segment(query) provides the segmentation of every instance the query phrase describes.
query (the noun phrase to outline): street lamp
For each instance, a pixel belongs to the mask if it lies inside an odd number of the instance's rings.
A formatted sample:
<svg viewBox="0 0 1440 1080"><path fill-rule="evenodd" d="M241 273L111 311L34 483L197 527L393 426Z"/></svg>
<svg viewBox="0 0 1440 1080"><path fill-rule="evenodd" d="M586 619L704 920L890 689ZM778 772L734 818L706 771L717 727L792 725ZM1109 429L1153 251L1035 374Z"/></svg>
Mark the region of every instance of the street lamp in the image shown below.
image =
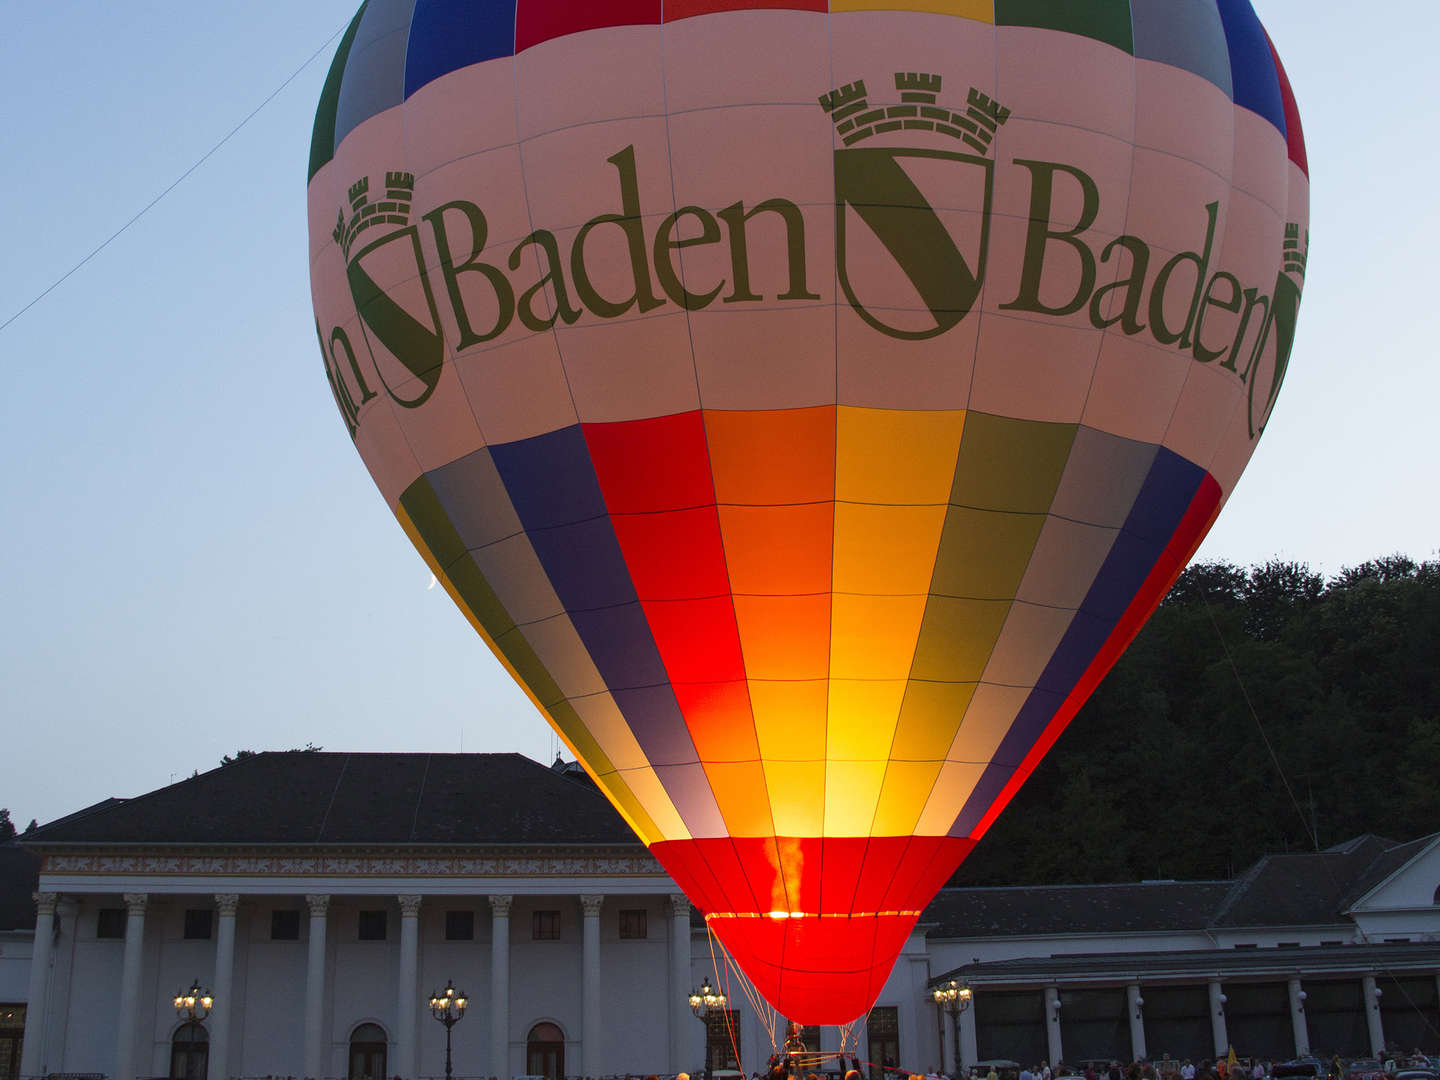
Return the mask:
<svg viewBox="0 0 1440 1080"><path fill-rule="evenodd" d="M191 988L182 991L174 997L173 1002L178 1017L192 1021L203 1021L209 1014L212 1009L214 1001L212 994L208 989L202 989L197 979L192 982Z"/></svg>
<svg viewBox="0 0 1440 1080"><path fill-rule="evenodd" d="M707 977L698 991L693 991L689 996L688 1001L693 1014L705 1024L707 1034L705 1051L704 1072L706 1080L710 1080L711 1068L708 1033L709 1029L709 1020L712 1014L718 1014L726 1008L727 1000L726 996L712 988Z"/></svg>
<svg viewBox="0 0 1440 1080"><path fill-rule="evenodd" d="M952 1024L952 1040L955 1051L955 1071L958 1076L962 1073L958 1019L959 1015L970 1007L973 997L973 993L970 987L961 985L957 980L952 979L932 990L932 999L937 1006L950 1015Z"/></svg>
<svg viewBox="0 0 1440 1080"><path fill-rule="evenodd" d="M452 1075L451 1029L463 1018L469 1001L463 991L456 992L452 980L447 980L447 985L445 989L432 995L428 1001L433 1017L444 1025L446 1032L446 1046L445 1075L448 1080Z"/></svg>

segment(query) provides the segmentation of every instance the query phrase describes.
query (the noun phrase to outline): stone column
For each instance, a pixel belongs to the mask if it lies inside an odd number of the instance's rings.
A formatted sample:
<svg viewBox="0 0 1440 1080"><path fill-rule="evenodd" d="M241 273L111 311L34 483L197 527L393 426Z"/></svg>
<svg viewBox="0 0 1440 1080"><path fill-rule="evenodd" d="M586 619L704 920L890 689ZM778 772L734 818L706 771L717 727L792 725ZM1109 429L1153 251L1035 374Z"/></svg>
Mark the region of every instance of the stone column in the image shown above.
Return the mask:
<svg viewBox="0 0 1440 1080"><path fill-rule="evenodd" d="M971 1007L960 1014L959 1021L959 1067L968 1068L979 1060L977 1027L975 1016L975 1007L973 1003Z"/></svg>
<svg viewBox="0 0 1440 1080"><path fill-rule="evenodd" d="M34 892L32 897L37 906L37 917L30 964L27 1007L19 1076L34 1076L48 1070L43 1054L47 1033L48 997L51 949L54 937L54 923L58 894L49 892Z"/></svg>
<svg viewBox="0 0 1440 1080"><path fill-rule="evenodd" d="M323 1053L325 1042L323 1029L325 994L327 916L330 897L326 894L306 894L306 900L310 914L306 975L306 994L304 1014L304 1077L316 1080L324 1075Z"/></svg>
<svg viewBox="0 0 1440 1080"><path fill-rule="evenodd" d="M674 1074L697 1066L698 1061L689 1060L689 1035L693 1026L699 1026L689 1009L688 997L691 992L691 960L690 901L682 894L670 894L669 909L671 920L669 1017L670 1053L669 1071Z"/></svg>
<svg viewBox="0 0 1440 1080"><path fill-rule="evenodd" d="M1060 991L1058 986L1048 986L1045 991L1045 1021L1046 1025L1048 1061L1053 1069L1063 1058L1063 1045L1060 1021Z"/></svg>
<svg viewBox="0 0 1440 1080"><path fill-rule="evenodd" d="M143 942L145 917L148 895L143 893L128 893L123 896L127 911L119 1002L119 1013L114 1080L134 1080L136 1074L135 1063L135 1047L138 1023L138 1011L143 958Z"/></svg>
<svg viewBox="0 0 1440 1080"><path fill-rule="evenodd" d="M1305 995L1301 981L1298 977L1288 980L1288 991L1296 1058L1310 1056L1310 1046L1308 1034L1308 1024L1304 1008Z"/></svg>
<svg viewBox="0 0 1440 1080"><path fill-rule="evenodd" d="M1366 975L1363 979L1363 999L1365 1003L1368 1033L1373 1057L1383 1060L1385 1047L1382 1021L1380 1009L1380 1001L1382 993L1373 975Z"/></svg>
<svg viewBox="0 0 1440 1080"><path fill-rule="evenodd" d="M598 1077L604 1074L600 1044L603 1030L601 1019L600 928L600 914L604 899L604 895L589 894L580 896L583 917L582 956L582 1026L580 1075Z"/></svg>
<svg viewBox="0 0 1440 1080"><path fill-rule="evenodd" d="M422 897L415 894L399 895L401 918L397 989L396 1038L395 1060L389 1071L392 1075L408 1080L416 1076L417 1050L416 1026L418 1009L417 986L419 940L418 920Z"/></svg>
<svg viewBox="0 0 1440 1080"><path fill-rule="evenodd" d="M1224 1008L1226 1000L1220 980L1212 980L1207 983L1212 1029L1212 1039L1215 1049L1215 1055L1217 1059L1226 1055L1229 1047L1228 1032Z"/></svg>
<svg viewBox="0 0 1440 1080"><path fill-rule="evenodd" d="M490 996L490 1075L504 1080L512 1075L509 1063L509 1020L510 930L509 919L513 895L490 895L489 899L492 915L492 954Z"/></svg>
<svg viewBox="0 0 1440 1080"><path fill-rule="evenodd" d="M233 1008L233 983L236 916L239 899L238 894L215 894L218 917L214 984L212 990L214 1001L209 1020L208 1080L228 1080L230 1073L228 1056Z"/></svg>
<svg viewBox="0 0 1440 1080"><path fill-rule="evenodd" d="M957 1074L959 1068L956 1053L957 1046L955 1037L959 1014L951 1014L942 1007L937 1005L940 1022L940 1068L942 1073L953 1075Z"/></svg>
<svg viewBox="0 0 1440 1080"><path fill-rule="evenodd" d="M1135 983L1127 985L1126 1000L1132 1053L1131 1061L1141 1061L1148 1057L1144 1027L1143 1013L1144 1001L1140 985Z"/></svg>

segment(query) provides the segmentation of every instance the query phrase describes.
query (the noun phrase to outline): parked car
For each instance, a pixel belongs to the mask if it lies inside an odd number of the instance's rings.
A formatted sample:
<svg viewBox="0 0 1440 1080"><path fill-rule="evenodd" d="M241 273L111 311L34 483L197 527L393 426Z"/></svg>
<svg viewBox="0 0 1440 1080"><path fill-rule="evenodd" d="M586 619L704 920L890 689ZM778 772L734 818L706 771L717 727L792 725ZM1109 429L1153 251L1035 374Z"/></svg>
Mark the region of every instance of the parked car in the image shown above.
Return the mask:
<svg viewBox="0 0 1440 1080"><path fill-rule="evenodd" d="M1271 1080L1293 1080L1298 1077L1302 1080L1324 1080L1328 1073L1328 1065L1315 1059L1297 1059L1291 1061L1276 1063L1271 1066L1270 1075Z"/></svg>
<svg viewBox="0 0 1440 1080"><path fill-rule="evenodd" d="M1361 1059L1353 1059L1345 1066L1343 1080L1385 1080L1386 1074L1383 1063L1375 1059Z"/></svg>
<svg viewBox="0 0 1440 1080"><path fill-rule="evenodd" d="M1393 1074L1393 1080L1440 1080L1440 1072L1434 1069L1417 1067L1400 1069Z"/></svg>

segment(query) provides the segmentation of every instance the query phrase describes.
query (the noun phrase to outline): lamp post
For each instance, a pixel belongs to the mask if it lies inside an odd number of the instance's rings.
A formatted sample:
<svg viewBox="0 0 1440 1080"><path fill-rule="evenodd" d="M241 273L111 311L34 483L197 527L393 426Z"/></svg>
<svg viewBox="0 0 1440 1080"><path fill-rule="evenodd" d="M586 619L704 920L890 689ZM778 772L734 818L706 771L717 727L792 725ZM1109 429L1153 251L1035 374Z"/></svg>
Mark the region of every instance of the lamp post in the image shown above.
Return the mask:
<svg viewBox="0 0 1440 1080"><path fill-rule="evenodd" d="M178 1062L181 1069L179 1076L204 1078L208 1069L208 1037L202 1032L183 1025L175 1037L176 1041L172 1054L172 1076ZM198 1027L212 1011L214 999L210 990L202 988L197 977L190 988L181 991L172 999L178 1018Z"/></svg>
<svg viewBox="0 0 1440 1080"><path fill-rule="evenodd" d="M937 1006L951 1017L952 1037L955 1054L955 1072L957 1076L962 1075L961 1047L958 1016L970 1007L973 997L973 993L970 987L961 985L957 980L952 979L932 990L932 999Z"/></svg>
<svg viewBox="0 0 1440 1080"><path fill-rule="evenodd" d="M214 1001L213 996L208 989L202 989L197 979L192 982L192 987L174 996L173 1003L177 1014L180 1018L198 1022L204 1020L213 1008Z"/></svg>
<svg viewBox="0 0 1440 1080"><path fill-rule="evenodd" d="M707 978L698 991L693 991L690 995L688 1001L693 1014L705 1024L706 1034L704 1073L706 1080L710 1080L711 1066L708 1035L710 1018L713 1013L719 1013L726 1008L727 1000L726 996L712 988Z"/></svg>
<svg viewBox="0 0 1440 1080"><path fill-rule="evenodd" d="M428 1001L433 1017L445 1026L446 1034L445 1076L448 1080L452 1075L452 1061L451 1030L463 1017L469 1001L463 991L457 992L453 986L453 980L447 980L447 985L445 989L432 995Z"/></svg>

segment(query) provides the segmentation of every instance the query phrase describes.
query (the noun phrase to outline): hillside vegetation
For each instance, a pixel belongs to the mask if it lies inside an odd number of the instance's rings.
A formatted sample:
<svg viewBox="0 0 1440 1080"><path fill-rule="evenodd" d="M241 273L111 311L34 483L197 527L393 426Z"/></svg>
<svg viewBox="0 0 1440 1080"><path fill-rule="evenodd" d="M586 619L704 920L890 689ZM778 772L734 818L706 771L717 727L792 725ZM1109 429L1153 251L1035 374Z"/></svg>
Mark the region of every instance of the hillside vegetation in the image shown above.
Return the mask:
<svg viewBox="0 0 1440 1080"><path fill-rule="evenodd" d="M958 885L1083 883L1161 878L1207 879L1231 877L1268 852L1315 850L1367 832L1405 841L1440 830L1440 564L1391 555L1344 571L1328 582L1301 563L1275 561L1246 570L1221 562L1189 567L1137 638L951 882Z"/></svg>

